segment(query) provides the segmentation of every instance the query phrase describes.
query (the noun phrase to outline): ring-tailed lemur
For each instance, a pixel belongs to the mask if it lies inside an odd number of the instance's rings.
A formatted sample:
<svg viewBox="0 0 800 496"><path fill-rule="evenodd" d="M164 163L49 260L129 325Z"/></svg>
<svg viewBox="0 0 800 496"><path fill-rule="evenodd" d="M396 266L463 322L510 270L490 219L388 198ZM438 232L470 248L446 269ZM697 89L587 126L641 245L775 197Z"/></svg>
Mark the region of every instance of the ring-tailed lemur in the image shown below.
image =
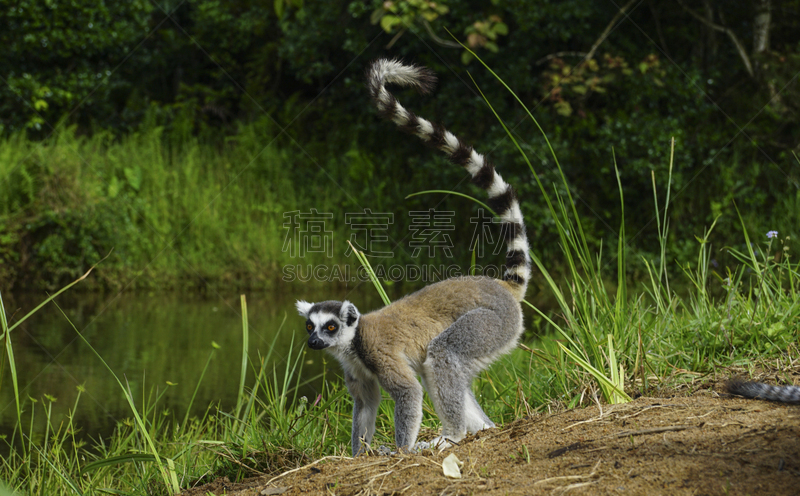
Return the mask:
<svg viewBox="0 0 800 496"><path fill-rule="evenodd" d="M753 399L761 399L786 403L800 403L800 387L796 386L775 386L757 382L738 380L733 379L725 383L724 389L729 393Z"/></svg>
<svg viewBox="0 0 800 496"><path fill-rule="evenodd" d="M463 439L466 435L494 425L478 404L471 388L474 377L503 354L514 348L523 330L520 302L524 297L531 268L529 248L519 204L512 187L503 180L485 158L448 131L406 110L384 87L389 83L415 87L423 93L430 91L435 81L433 73L425 68L384 59L373 62L367 73L368 88L380 114L408 132L444 152L452 162L462 166L471 174L474 183L488 192L490 206L500 217L507 241L506 270L501 279L485 277L458 277L432 284L379 310L362 315L350 301L296 302L298 313L307 319L308 343L312 349L327 349L341 362L347 387L353 398L352 453L358 455L374 436L377 410L381 397L379 384L395 399L395 440L398 448L414 448L422 417L423 388L415 377L420 376L442 423L442 435L430 444L443 448Z"/></svg>

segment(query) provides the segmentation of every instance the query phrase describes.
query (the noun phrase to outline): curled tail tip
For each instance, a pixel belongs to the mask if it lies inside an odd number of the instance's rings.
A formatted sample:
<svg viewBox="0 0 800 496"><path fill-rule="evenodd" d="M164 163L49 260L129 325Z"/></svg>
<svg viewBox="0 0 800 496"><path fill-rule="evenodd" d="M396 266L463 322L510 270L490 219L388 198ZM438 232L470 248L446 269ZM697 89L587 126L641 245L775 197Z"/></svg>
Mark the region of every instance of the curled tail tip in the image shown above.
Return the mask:
<svg viewBox="0 0 800 496"><path fill-rule="evenodd" d="M435 73L426 67L403 63L400 59L395 59L380 58L373 61L367 70L367 80L371 93L375 96L381 87L388 83L397 84L403 86L414 86L421 94L427 94L431 92L436 85L437 79Z"/></svg>
<svg viewBox="0 0 800 496"><path fill-rule="evenodd" d="M404 131L415 135L430 145L445 153L451 162L464 168L472 177L472 182L488 193L488 205L501 219L506 236L507 249L506 258L506 269L502 279L521 300L524 296L531 270L531 262L527 237L519 202L513 187L502 179L488 159L441 126L432 123L405 109L385 87L386 84L397 84L401 86L413 86L423 93L428 93L434 86L437 77L429 68L406 64L397 59L377 59L372 62L367 71L367 82L370 93L379 112L384 118L392 121Z"/></svg>

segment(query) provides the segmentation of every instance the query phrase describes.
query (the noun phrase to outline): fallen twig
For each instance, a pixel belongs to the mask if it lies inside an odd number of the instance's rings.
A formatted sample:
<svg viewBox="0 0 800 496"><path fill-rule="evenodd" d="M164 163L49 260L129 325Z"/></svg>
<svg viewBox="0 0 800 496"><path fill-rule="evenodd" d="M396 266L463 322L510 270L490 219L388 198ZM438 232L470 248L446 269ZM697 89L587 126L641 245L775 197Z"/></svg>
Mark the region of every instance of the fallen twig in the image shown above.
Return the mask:
<svg viewBox="0 0 800 496"><path fill-rule="evenodd" d="M680 431L693 428L697 428L699 426L691 425L676 425L674 426L670 426L654 428L643 429L635 431L623 431L615 434L611 434L603 437L624 437L646 435L674 431Z"/></svg>
<svg viewBox="0 0 800 496"><path fill-rule="evenodd" d="M265 483L265 486L291 473L299 471L303 469L308 468L312 466L325 460L332 459L336 459L340 460L347 459L352 459L352 457L340 456L335 456L326 456L322 458L304 466L289 470L278 475L274 477Z"/></svg>

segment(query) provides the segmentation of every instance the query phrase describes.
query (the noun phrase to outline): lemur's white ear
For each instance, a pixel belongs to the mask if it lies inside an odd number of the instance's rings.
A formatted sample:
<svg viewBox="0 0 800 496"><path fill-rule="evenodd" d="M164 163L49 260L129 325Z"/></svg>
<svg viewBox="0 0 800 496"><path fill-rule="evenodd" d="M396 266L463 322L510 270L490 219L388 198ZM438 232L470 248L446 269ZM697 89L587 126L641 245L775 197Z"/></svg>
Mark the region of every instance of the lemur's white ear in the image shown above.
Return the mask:
<svg viewBox="0 0 800 496"><path fill-rule="evenodd" d="M303 300L296 300L296 306L297 310L300 316L308 318L308 314L314 304Z"/></svg>
<svg viewBox="0 0 800 496"><path fill-rule="evenodd" d="M346 300L342 302L342 305L339 318L346 322L347 326L351 326L355 325L360 317L360 314L355 305Z"/></svg>

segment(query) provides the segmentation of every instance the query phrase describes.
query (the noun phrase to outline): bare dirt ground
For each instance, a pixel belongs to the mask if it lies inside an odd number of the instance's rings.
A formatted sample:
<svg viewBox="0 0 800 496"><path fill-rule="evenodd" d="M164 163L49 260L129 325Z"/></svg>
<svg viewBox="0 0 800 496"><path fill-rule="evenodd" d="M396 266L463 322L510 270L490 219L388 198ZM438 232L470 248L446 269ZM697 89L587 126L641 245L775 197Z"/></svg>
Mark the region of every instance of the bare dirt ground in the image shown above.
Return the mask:
<svg viewBox="0 0 800 496"><path fill-rule="evenodd" d="M184 496L226 495L247 496L278 494L382 495L549 494L714 495L720 494L785 495L800 494L800 406L724 397L709 387L692 393L663 398L641 397L629 404L596 406L518 420L501 428L484 431L443 452L386 456L362 456L354 459L331 457L278 476L254 478L235 485L223 479L183 492ZM442 460L452 452L463 462L461 479L449 478L443 475Z"/></svg>

